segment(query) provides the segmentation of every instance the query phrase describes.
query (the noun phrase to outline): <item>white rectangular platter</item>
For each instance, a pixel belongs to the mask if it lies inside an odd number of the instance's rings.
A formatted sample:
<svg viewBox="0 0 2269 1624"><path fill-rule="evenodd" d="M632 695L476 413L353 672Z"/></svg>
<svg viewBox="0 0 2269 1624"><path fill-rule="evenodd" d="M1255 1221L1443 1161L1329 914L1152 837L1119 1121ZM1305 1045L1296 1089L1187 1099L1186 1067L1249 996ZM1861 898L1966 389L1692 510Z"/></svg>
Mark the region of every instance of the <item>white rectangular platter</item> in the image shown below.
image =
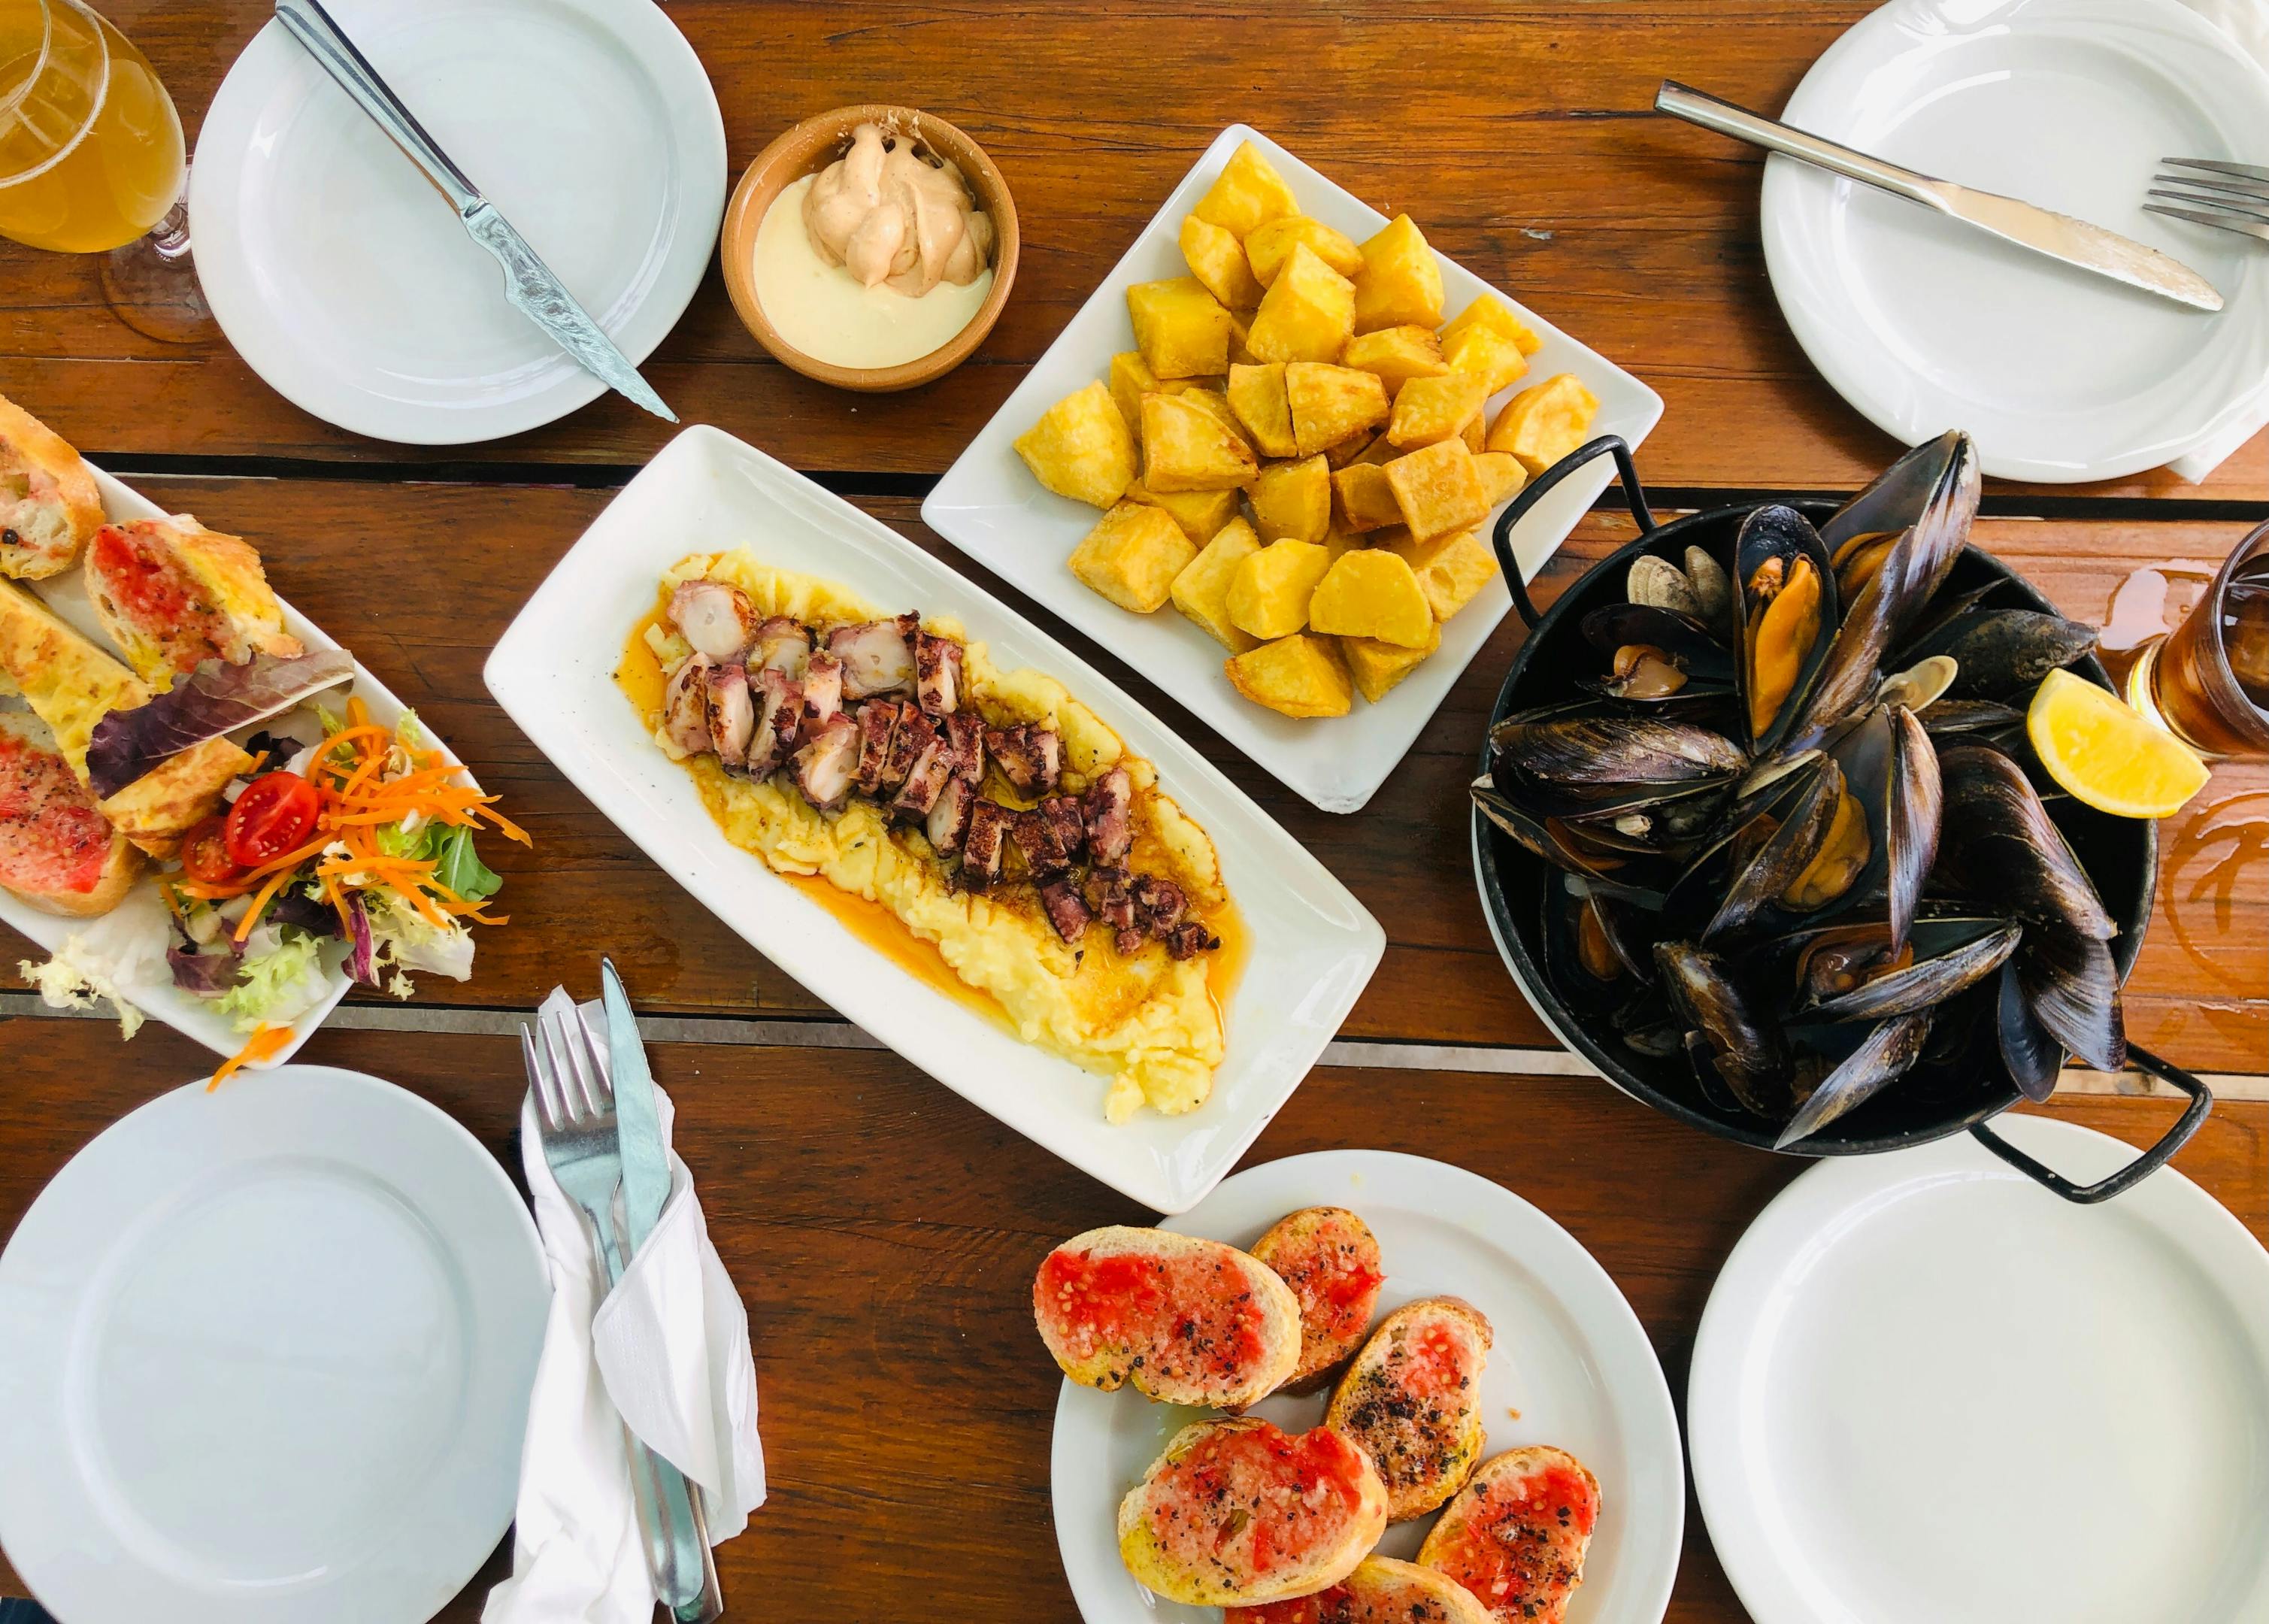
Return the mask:
<svg viewBox="0 0 2269 1624"><path fill-rule="evenodd" d="M175 987L164 956L170 927L153 879L144 875L112 914L93 919L62 918L35 910L0 890L0 919L53 954L72 935L97 931L155 937L154 948L118 986L129 1003L222 1056L233 1055L247 1041L226 1016L217 1013L207 1000ZM327 947L323 958L330 991L295 1022L290 1040L281 1050L247 1068L265 1069L287 1063L343 1000L352 984L344 970L345 943ZM52 610L114 656L117 652L101 629L75 569L47 580L26 583ZM90 463L108 520L119 521L164 517L166 511ZM357 660L349 692L363 700L375 722L392 727L406 707ZM311 652L336 650L343 646L280 598L285 627ZM437 739L432 743L454 764L457 758ZM336 688L326 699L339 704ZM224 518L214 528L228 528Z"/></svg>
<svg viewBox="0 0 2269 1624"><path fill-rule="evenodd" d="M1219 136L1104 281L924 502L923 519L942 535L1142 672L1282 781L1325 811L1359 810L1400 761L1511 606L1510 592L1499 579L1443 626L1441 647L1376 705L1360 700L1347 717L1296 720L1239 698L1225 678L1222 646L1171 608L1146 616L1116 607L1074 579L1067 558L1099 516L1095 508L1045 491L1017 456L1011 443L1057 401L1105 374L1112 354L1134 347L1124 292L1130 284L1188 274L1177 239L1181 222L1243 141L1252 140L1289 182L1305 213L1360 241L1388 223L1386 218L1248 126L1232 125ZM1619 435L1635 447L1659 420L1663 402L1652 388L1464 268L1438 255L1448 316L1486 292L1499 292L1543 341L1526 375L1489 402L1491 414L1521 388L1563 372L1575 373L1600 400L1592 433ZM1526 580L1553 554L1607 484L1611 466L1603 460L1554 488L1522 520L1511 542ZM1432 222L1411 210L1422 231Z"/></svg>
<svg viewBox="0 0 2269 1624"><path fill-rule="evenodd" d="M1098 671L1040 630L869 515L721 430L698 425L681 432L610 503L525 605L489 659L484 679L506 713L594 804L720 919L817 996L973 1104L1090 1175L1162 1213L1186 1210L1226 1174L1304 1076L1369 980L1384 950L1384 932L1349 891L1221 773ZM691 777L658 748L614 678L630 630L652 606L661 572L689 553L747 547L766 564L841 582L886 610L957 617L1001 669L1031 667L1056 678L1157 769L1161 787L1209 833L1251 940L1248 962L1227 1009L1227 1049L1209 1099L1194 1111L1171 1118L1147 1111L1119 1127L1104 1120L1105 1080L1035 1047L892 964L813 898L728 841L705 808Z"/></svg>

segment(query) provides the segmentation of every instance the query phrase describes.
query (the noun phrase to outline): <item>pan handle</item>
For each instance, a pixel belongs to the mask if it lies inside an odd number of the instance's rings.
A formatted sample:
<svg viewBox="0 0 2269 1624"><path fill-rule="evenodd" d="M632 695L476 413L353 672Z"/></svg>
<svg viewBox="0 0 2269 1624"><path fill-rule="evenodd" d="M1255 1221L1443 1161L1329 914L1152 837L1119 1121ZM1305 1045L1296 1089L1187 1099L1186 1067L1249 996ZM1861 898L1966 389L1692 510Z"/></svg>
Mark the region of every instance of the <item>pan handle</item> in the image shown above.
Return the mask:
<svg viewBox="0 0 2269 1624"><path fill-rule="evenodd" d="M1627 442L1618 435L1600 435L1564 457L1526 484L1500 516L1493 532L1493 549L1516 608L1527 626L1533 629L1541 618L1527 592L1509 543L1513 529L1544 496L1574 471L1607 453L1614 457L1622 489L1642 536L1657 528Z"/></svg>
<svg viewBox="0 0 2269 1624"><path fill-rule="evenodd" d="M2164 1165L2192 1136L2208 1117L2214 1103L2211 1092L2198 1077L2131 1045L2127 1052L2140 1071L2167 1081L2190 1096L2191 1104L2175 1125L2151 1148L2118 1170L2089 1185L2076 1185L2008 1143L1983 1122L1975 1126L1970 1131L1992 1154L2065 1200L2078 1204L2095 1204L2121 1194Z"/></svg>

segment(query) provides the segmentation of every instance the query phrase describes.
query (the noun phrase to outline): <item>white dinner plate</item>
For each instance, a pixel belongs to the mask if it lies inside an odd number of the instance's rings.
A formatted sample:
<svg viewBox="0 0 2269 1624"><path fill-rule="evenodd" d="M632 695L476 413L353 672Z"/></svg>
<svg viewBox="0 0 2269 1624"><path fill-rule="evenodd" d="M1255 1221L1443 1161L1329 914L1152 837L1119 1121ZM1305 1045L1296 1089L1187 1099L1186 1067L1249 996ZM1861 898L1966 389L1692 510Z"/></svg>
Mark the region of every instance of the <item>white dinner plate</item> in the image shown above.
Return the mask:
<svg viewBox="0 0 2269 1624"><path fill-rule="evenodd" d="M1956 427L1976 437L1985 473L2009 479L2066 483L2125 476L2171 461L2239 420L2261 414L2269 381L2269 262L2248 239L2144 212L2159 159L2175 156L2269 163L2269 78L2213 26L2174 0L1894 0L1852 28L1816 62L1788 103L1784 122L1922 172L2073 215L2165 251L2203 274L2227 299L2221 314L2203 314L2046 259L1903 201L1778 155L1768 159L1763 193L1763 245L1775 292L1800 343L1832 387L1882 430L1910 445Z"/></svg>
<svg viewBox="0 0 2269 1624"><path fill-rule="evenodd" d="M76 933L132 931L151 943L150 953L115 982L128 1003L223 1057L235 1054L248 1039L211 1001L177 988L163 956L173 929L152 875L146 871L112 914L93 919L60 917L34 908L0 890L0 920L53 955ZM288 1040L268 1059L247 1063L249 1070L285 1065L342 1001L352 985L343 967L349 949L342 940L325 948L322 962L329 992L293 1022ZM106 652L116 653L86 596L81 572L75 569L48 579L19 583ZM117 521L164 517L166 510L90 463L107 520ZM358 660L345 693L363 699L373 721L390 727L397 724L407 707ZM337 641L279 597L285 628L311 652L339 649ZM453 764L458 757L426 728L430 744ZM342 689L332 689L321 698L334 706L341 703ZM225 516L208 512L215 528L227 530ZM289 717L272 725L293 732ZM462 782L478 788L470 773L462 773ZM19 705L21 701L0 700L0 707ZM257 728L244 728L233 735L240 739Z"/></svg>
<svg viewBox="0 0 2269 1624"><path fill-rule="evenodd" d="M1689 1391L1689 1437L1698 1501L1725 1570L1756 1624L2007 1624L2023 1619L2072 1624L2261 1624L2269 1606L2269 1256L2226 1209L2171 1168L2098 1207L2066 1204L1963 1135L1904 1152L1821 1162L1769 1205L1729 1256L1699 1325ZM2129 1146L2069 1123L2006 1113L1995 1131L2078 1183L2095 1180L2132 1160Z"/></svg>
<svg viewBox="0 0 2269 1624"><path fill-rule="evenodd" d="M278 392L308 412L352 432L403 443L453 444L500 438L558 419L605 390L506 299L501 268L465 234L447 203L278 22L270 21L238 57L206 114L192 167L190 199L199 277L218 321L245 361ZM336 20L441 147L516 227L629 358L642 362L684 313L712 257L725 199L725 145L719 105L698 58L660 6L636 0L332 0Z"/></svg>
<svg viewBox="0 0 2269 1624"><path fill-rule="evenodd" d="M526 1206L499 1163L460 1125L414 1095L352 1071L299 1067L164 1094L94 1138L40 1194L0 1260L0 1546L36 1597L69 1624L418 1624L462 1588L491 1552L512 1517L528 1401L550 1297L543 1252Z"/></svg>
<svg viewBox="0 0 2269 1624"><path fill-rule="evenodd" d="M910 1061L1043 1147L1157 1211L1179 1212L1196 1202L1226 1173L1297 1086L1364 989L1384 952L1384 932L1346 888L1216 768L1093 668L984 591L874 518L734 437L702 424L679 434L609 505L522 609L487 662L485 682L504 709L554 764L664 870L788 975ZM1157 769L1161 788L1208 833L1249 938L1249 957L1226 1011L1226 1051L1207 1103L1172 1118L1147 1110L1117 1127L1104 1120L1105 1079L1037 1048L898 968L805 892L725 838L685 770L662 754L614 679L630 631L654 604L661 572L688 554L746 546L767 564L843 583L883 609L957 617L1001 670L1030 667L1057 679Z"/></svg>
<svg viewBox="0 0 2269 1624"><path fill-rule="evenodd" d="M1289 182L1304 212L1361 241L1388 223L1386 218L1246 125L1223 130L1002 406L956 461L922 506L924 521L959 548L1142 673L1259 764L1322 809L1347 814L1360 809L1393 771L1511 606L1510 591L1497 579L1442 627L1441 646L1376 705L1359 698L1347 717L1304 720L1279 715L1238 695L1226 679L1223 646L1171 607L1146 616L1117 607L1077 581L1067 565L1071 551L1101 516L1096 508L1045 491L1011 445L1055 402L1106 374L1112 354L1134 347L1124 293L1131 284L1189 274L1177 241L1180 223L1242 142L1252 140ZM1575 373L1601 402L1591 432L1619 435L1636 447L1660 418L1663 402L1652 388L1501 292L1543 342L1526 375L1490 402L1490 412L1519 389L1563 372ZM1607 484L1612 468L1605 459L1570 476L1526 516L1511 541L1526 579L1549 558ZM1448 316L1495 288L1438 253ZM1408 205L1422 231L1436 222L1422 201ZM1487 542L1495 518L1476 531Z"/></svg>
<svg viewBox="0 0 2269 1624"><path fill-rule="evenodd" d="M1166 1229L1248 1247L1280 1217L1307 1206L1336 1205L1356 1211L1378 1238L1386 1279L1379 1314L1425 1296L1456 1295L1489 1319L1496 1337L1481 1379L1485 1459L1514 1448L1548 1443L1574 1453L1599 1479L1602 1505L1582 1583L1566 1614L1571 1624L1659 1624L1667 1607L1681 1553L1685 1491L1678 1423L1660 1366L1644 1328L1608 1273L1563 1228L1531 1204L1478 1174L1426 1158L1375 1150L1338 1150L1292 1156L1245 1170ZM1086 1624L1218 1624L1220 1612L1164 1601L1135 1583L1116 1547L1115 1509L1179 1430L1207 1412L1151 1403L1130 1387L1107 1393L1065 1382L1057 1405L1051 1452L1051 1485L1059 1546L1067 1576ZM1329 1394L1266 1399L1252 1411L1291 1432L1319 1424ZM1433 1517L1391 1525L1378 1550L1413 1560Z"/></svg>

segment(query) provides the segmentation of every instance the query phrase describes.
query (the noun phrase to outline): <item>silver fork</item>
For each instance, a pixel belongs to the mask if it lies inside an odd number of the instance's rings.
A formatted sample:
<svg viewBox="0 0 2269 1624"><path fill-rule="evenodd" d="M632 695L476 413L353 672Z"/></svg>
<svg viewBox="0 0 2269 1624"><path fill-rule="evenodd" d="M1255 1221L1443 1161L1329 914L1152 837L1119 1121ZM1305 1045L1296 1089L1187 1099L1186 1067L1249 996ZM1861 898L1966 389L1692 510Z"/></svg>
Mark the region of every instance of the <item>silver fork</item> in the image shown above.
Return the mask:
<svg viewBox="0 0 2269 1624"><path fill-rule="evenodd" d="M547 1007L537 1013L542 1047L526 1022L521 1027L523 1058L537 1110L539 1136L548 1168L591 1229L606 1288L611 1289L625 1266L613 1211L621 1181L621 1161L613 1092L602 1054L578 1010ZM677 1468L627 1434L634 1499L652 1575L662 1606L676 1624L711 1624L724 1610L699 1492Z"/></svg>
<svg viewBox="0 0 2269 1624"><path fill-rule="evenodd" d="M2269 168L2224 161L2166 158L2162 164L2200 173L2190 174L2158 174L2147 196L2190 205L2181 208L2147 203L2147 211L2269 241Z"/></svg>

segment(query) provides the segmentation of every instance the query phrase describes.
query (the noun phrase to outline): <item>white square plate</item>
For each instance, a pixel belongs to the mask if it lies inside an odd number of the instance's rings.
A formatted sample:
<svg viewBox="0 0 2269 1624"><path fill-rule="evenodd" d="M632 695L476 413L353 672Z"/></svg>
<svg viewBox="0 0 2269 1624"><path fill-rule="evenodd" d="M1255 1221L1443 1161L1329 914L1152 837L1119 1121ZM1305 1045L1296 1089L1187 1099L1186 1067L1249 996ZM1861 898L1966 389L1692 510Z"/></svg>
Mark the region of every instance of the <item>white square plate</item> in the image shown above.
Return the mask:
<svg viewBox="0 0 2269 1624"><path fill-rule="evenodd" d="M507 629L486 666L485 682L507 714L592 802L728 925L824 1001L975 1104L1101 1181L1162 1212L1180 1213L1211 1191L1290 1096L1350 1009L1383 955L1383 930L1342 885L1221 773L1084 661L889 528L752 447L710 426L692 426L673 439L596 519ZM817 903L728 841L703 806L691 777L654 744L613 677L632 624L651 607L660 574L688 553L748 547L769 565L839 581L883 608L956 616L1004 670L1030 666L1060 680L1157 769L1162 787L1210 834L1252 941L1248 963L1227 1012L1227 1052L1207 1104L1174 1118L1147 1111L1115 1128L1103 1119L1104 1079L1037 1048L891 965Z"/></svg>
<svg viewBox="0 0 2269 1624"><path fill-rule="evenodd" d="M1112 355L1134 347L1124 291L1133 284L1188 274L1177 240L1180 223L1242 142L1251 140L1281 172L1307 214L1362 241L1388 223L1386 218L1247 126L1225 129L922 506L924 520L963 550L1091 637L1157 683L1277 778L1325 811L1358 811L1393 769L1511 604L1508 589L1497 580L1444 626L1441 647L1377 705L1360 701L1346 718L1304 721L1278 715L1238 696L1225 677L1222 646L1172 609L1145 616L1118 608L1075 580L1066 565L1069 554L1099 517L1094 508L1045 491L1014 451L1012 442L1057 401L1106 373ZM1543 341L1526 376L1489 402L1492 412L1520 388L1563 372L1574 373L1601 402L1592 432L1639 444L1661 417L1662 400L1647 386L1455 262L1439 255L1446 314L1455 314L1484 292L1500 292ZM1512 543L1526 580L1554 553L1607 484L1611 468L1603 461L1557 486L1523 519Z"/></svg>
<svg viewBox="0 0 2269 1624"><path fill-rule="evenodd" d="M166 942L160 940L146 973L120 982L120 991L133 1006L222 1056L233 1055L247 1040L208 1000L174 986L162 955ZM35 910L0 890L0 919L53 955L74 934L131 926L166 938L171 930L155 884L146 873L111 915L92 919L60 917ZM330 989L325 997L295 1021L290 1042L265 1060L251 1063L250 1069L268 1069L287 1063L344 999L352 984L344 970L346 945L336 941L324 949L323 960ZM78 570L45 580L26 583L51 609L107 652L115 653L85 592ZM119 521L165 517L166 511L90 462L107 520ZM348 692L363 699L375 723L395 726L406 707L357 660ZM341 648L336 640L280 598L285 628L311 653ZM432 746L454 764L458 758L426 729ZM336 688L324 698L336 704Z"/></svg>

